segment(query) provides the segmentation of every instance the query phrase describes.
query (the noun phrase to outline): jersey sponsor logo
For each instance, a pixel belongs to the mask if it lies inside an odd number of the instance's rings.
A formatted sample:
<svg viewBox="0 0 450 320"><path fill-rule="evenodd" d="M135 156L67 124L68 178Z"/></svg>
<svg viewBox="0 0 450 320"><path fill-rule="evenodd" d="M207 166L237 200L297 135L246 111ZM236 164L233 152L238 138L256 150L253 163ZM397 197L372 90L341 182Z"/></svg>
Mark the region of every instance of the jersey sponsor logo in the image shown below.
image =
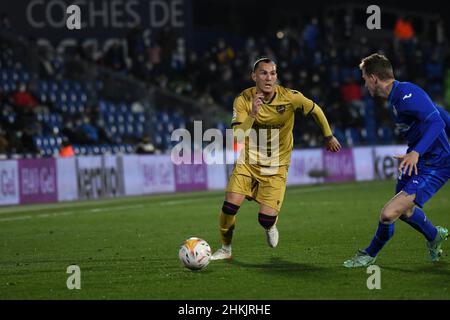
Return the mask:
<svg viewBox="0 0 450 320"><path fill-rule="evenodd" d="M403 100L408 99L412 97L412 93L408 93L410 94L404 96L402 99Z"/></svg>
<svg viewBox="0 0 450 320"><path fill-rule="evenodd" d="M286 106L284 105L280 105L282 106L277 106L276 109L279 114L283 114L285 112L286 108Z"/></svg>

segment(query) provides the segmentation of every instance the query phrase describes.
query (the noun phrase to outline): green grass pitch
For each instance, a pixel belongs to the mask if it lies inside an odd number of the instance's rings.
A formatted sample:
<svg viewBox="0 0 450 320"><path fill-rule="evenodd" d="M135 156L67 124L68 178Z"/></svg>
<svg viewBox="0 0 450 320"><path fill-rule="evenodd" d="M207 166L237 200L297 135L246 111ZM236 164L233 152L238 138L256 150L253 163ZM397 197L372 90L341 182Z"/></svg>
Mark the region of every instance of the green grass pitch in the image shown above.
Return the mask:
<svg viewBox="0 0 450 320"><path fill-rule="evenodd" d="M450 299L450 240L444 244L444 255L439 263L433 264L427 261L427 252L423 236L401 221L397 222L395 235L380 254L376 263L381 269L381 290L369 290L366 285L369 275L365 268L349 270L342 267L343 261L352 256L357 249L367 246L376 229L379 213L383 205L393 195L394 181L316 185L288 188L278 224L281 241L276 249L268 248L262 227L257 222L258 206L253 202L245 201L238 214L231 261L213 261L201 272L192 272L182 266L178 258L179 244L188 237L197 236L206 239L214 250L219 247L218 215L223 199L223 192L205 192L125 198L118 199L0 208L0 299L153 299L157 300L188 299L284 299L288 300L307 299ZM437 225L450 226L450 188L447 184L426 206L425 210L430 220ZM81 290L69 290L66 285L68 265L79 265L81 272Z"/></svg>

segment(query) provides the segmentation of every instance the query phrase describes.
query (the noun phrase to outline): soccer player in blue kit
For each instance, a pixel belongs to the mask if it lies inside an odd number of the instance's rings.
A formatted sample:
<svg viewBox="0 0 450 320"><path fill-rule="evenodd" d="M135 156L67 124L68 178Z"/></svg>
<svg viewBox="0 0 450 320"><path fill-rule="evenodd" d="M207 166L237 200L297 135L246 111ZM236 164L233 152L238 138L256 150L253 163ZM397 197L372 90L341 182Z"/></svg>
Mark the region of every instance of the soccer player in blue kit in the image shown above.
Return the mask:
<svg viewBox="0 0 450 320"><path fill-rule="evenodd" d="M401 134L406 138L408 145L406 154L395 157L400 160L399 169L399 175L396 187L396 195L386 203L381 212L379 224L375 234L369 246L363 250L359 250L353 258L344 262L344 266L348 268L365 267L374 263L379 252L394 234L395 221L399 218L425 236L430 260L439 261L442 251L441 247L444 240L448 239L448 230L440 226L434 226L427 218L422 209L424 205L447 181L450 177L450 147L448 139L450 135L450 116L444 109L434 104L426 92L416 85L408 82L400 82L394 79L393 69L391 63L383 54L373 54L361 60L360 67L365 84L372 97L380 97L388 100L395 117L395 124Z"/></svg>

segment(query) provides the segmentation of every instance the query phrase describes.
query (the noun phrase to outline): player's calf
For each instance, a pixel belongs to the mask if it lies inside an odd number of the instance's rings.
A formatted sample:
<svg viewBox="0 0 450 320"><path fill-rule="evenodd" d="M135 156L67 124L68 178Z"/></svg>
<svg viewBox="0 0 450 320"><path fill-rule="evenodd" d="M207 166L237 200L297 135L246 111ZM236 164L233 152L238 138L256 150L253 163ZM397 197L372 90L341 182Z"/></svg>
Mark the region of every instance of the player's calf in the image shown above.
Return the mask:
<svg viewBox="0 0 450 320"><path fill-rule="evenodd" d="M222 244L230 247L232 238L234 228L235 228L236 217L235 217L240 207L239 206L225 200L222 207L222 211L220 217L220 231L222 239Z"/></svg>

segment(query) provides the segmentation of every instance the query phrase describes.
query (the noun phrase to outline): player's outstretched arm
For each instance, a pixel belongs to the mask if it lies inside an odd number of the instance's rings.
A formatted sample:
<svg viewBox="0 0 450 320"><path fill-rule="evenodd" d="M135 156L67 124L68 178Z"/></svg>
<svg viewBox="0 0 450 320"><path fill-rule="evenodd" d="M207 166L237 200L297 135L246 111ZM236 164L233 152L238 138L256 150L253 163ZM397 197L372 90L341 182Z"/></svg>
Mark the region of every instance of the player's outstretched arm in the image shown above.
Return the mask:
<svg viewBox="0 0 450 320"><path fill-rule="evenodd" d="M317 105L316 104L314 108L311 112L311 116L312 115L315 121L319 126L320 127L325 138L325 142L326 150L333 152L338 152L341 148L341 146L339 142L333 135L331 129L324 113L322 109Z"/></svg>
<svg viewBox="0 0 450 320"><path fill-rule="evenodd" d="M450 116L448 112L443 108L439 106L436 106L439 112L440 116L444 122L446 126L445 129L447 136L450 137Z"/></svg>

